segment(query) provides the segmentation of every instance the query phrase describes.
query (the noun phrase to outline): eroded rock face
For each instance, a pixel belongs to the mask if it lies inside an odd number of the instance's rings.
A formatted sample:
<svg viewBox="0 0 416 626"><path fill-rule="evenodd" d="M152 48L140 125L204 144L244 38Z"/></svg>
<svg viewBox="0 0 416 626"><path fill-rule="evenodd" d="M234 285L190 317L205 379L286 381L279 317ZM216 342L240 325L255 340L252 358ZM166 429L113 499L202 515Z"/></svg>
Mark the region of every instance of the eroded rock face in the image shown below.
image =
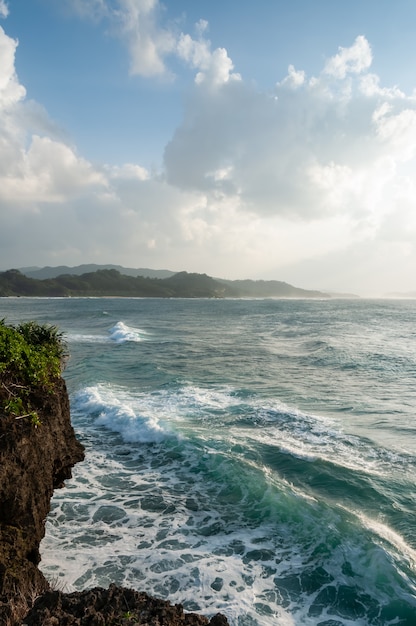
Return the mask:
<svg viewBox="0 0 416 626"><path fill-rule="evenodd" d="M33 608L25 618L24 623L28 626L103 626L109 624L113 626L159 626L163 625L176 626L227 626L228 622L224 616L218 614L209 620L206 617L191 613L184 613L182 605L172 605L167 601L153 598L144 593L112 585L107 589L96 588L86 591L66 594L56 591L49 591L36 601Z"/></svg>
<svg viewBox="0 0 416 626"><path fill-rule="evenodd" d="M36 427L26 418L17 419L12 415L0 414L0 625L21 624L24 616L35 598L50 587L37 566L40 560L39 547L45 531L45 520L48 514L53 490L63 485L63 481L71 476L71 467L84 458L84 448L76 438L70 420L69 400L64 380L59 378L55 382L52 390L31 397L31 404L36 408L41 424ZM1 380L0 395L8 381Z"/></svg>

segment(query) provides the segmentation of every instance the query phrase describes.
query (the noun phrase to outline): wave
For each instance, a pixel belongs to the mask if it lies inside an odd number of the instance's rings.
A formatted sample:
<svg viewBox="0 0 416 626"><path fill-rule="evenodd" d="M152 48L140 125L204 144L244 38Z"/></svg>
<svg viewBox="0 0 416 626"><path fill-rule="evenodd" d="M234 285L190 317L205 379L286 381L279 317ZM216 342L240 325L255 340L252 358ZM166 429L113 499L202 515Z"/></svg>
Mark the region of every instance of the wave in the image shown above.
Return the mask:
<svg viewBox="0 0 416 626"><path fill-rule="evenodd" d="M66 579L75 588L98 585L106 586L110 579L129 586L141 585L146 591L183 603L187 610L225 610L234 626L271 626L278 622L284 624L336 624L341 626L395 623L395 617L416 614L411 584L400 551L409 548L394 531L371 527L367 519L359 525L357 513L331 506L324 498L312 499L308 490L294 488L293 482L275 478L278 438L276 430L272 446L252 445L258 431L275 428L278 424L295 425L294 433L324 432L330 423L270 401L267 407L254 396L241 395L231 388L212 389L189 385L150 392L133 392L122 387L99 385L81 390L74 399L73 408L84 417L119 433L126 444L113 440L104 454L95 435L85 464L75 467L71 497L58 493L48 528L49 557L41 559L47 572L65 571ZM161 443L156 446L130 446L128 442ZM344 436L334 427L333 444ZM379 622L373 620L375 612L382 614ZM241 452L235 452L232 438ZM401 620L407 626L415 622Z"/></svg>
<svg viewBox="0 0 416 626"><path fill-rule="evenodd" d="M109 339L115 343L136 342L140 342L148 339L148 334L144 330L131 327L121 321L119 321L109 329L107 335L88 333L79 333L73 332L67 334L67 338L70 343L106 343Z"/></svg>
<svg viewBox="0 0 416 626"><path fill-rule="evenodd" d="M127 442L146 443L154 443L159 442L171 435L154 414L144 413L140 410L137 400L127 397L116 388L104 384L85 388L76 394L73 401L73 410L78 413L83 413L93 418L95 423L121 435L122 439Z"/></svg>
<svg viewBox="0 0 416 626"><path fill-rule="evenodd" d="M357 517L359 518L363 526L368 528L372 532L378 536L383 540L383 545L387 544L395 549L395 554L396 558L403 559L411 570L416 571L416 550L409 545L403 538L403 537L388 526L378 520L373 519L360 512L356 512ZM413 591L416 592L416 585L413 586Z"/></svg>
<svg viewBox="0 0 416 626"><path fill-rule="evenodd" d="M372 441L344 432L339 422L326 417L306 413L275 400L266 401L254 395L247 395L229 386L218 388L207 388L186 384L173 388L159 389L151 391L133 391L121 386L99 384L94 387L88 387L78 393L75 400L75 407L96 416L97 423L121 434L126 441L137 442L148 440L160 441L160 437L174 434L202 442L204 446L216 449L231 445L236 449L240 446L244 453L262 454L263 449L273 450L280 455L288 456L310 463L321 463L367 476L382 477L395 470L402 474L413 462L408 456L375 446Z"/></svg>
<svg viewBox="0 0 416 626"><path fill-rule="evenodd" d="M245 444L270 444L277 447L282 452L307 461L321 461L350 470L375 476L387 476L393 468L403 473L413 465L413 458L405 453L395 452L376 445L369 439L345 432L340 421L329 417L304 412L275 399L265 399L253 394L248 395L229 386L213 389L186 385L173 392L167 392L167 397L159 396L162 403L167 403L159 409L167 408L170 415L175 414L177 420L192 417L195 425L207 424L212 432L213 419L217 420L218 426L229 428L224 431L225 436Z"/></svg>
<svg viewBox="0 0 416 626"><path fill-rule="evenodd" d="M102 384L84 389L74 397L73 409L96 424L118 434L125 443L173 443L181 453L190 454L220 456L241 467L251 467L253 471L292 491L296 490L302 497L330 503L332 507L346 501L353 511L357 507L367 511L368 516L383 515L386 523L399 528L404 539L413 544L411 526L416 519L412 510L411 481L409 477L415 472L412 458L377 446L369 440L343 432L340 424L327 418L307 414L272 400L267 403L254 395L239 394L233 387L211 389L191 385L148 391L132 391L120 386ZM404 527L396 518L403 511L407 511L408 524ZM393 496L398 510L391 510L390 504ZM396 485L392 494L390 484Z"/></svg>
<svg viewBox="0 0 416 626"><path fill-rule="evenodd" d="M344 432L342 428L335 420L318 415L308 414L286 405L273 403L269 405L255 402L253 407L257 429L249 435L259 443L275 444L282 451L304 460L312 462L318 460L325 461L341 467L377 475L383 474L386 469L390 469L393 455L389 452L380 449L376 451L372 442ZM387 454L388 459L382 458ZM400 463L404 458L400 457Z"/></svg>
<svg viewBox="0 0 416 626"><path fill-rule="evenodd" d="M140 329L130 327L123 322L119 320L109 331L110 339L116 343L133 342L141 342L147 338L147 333Z"/></svg>

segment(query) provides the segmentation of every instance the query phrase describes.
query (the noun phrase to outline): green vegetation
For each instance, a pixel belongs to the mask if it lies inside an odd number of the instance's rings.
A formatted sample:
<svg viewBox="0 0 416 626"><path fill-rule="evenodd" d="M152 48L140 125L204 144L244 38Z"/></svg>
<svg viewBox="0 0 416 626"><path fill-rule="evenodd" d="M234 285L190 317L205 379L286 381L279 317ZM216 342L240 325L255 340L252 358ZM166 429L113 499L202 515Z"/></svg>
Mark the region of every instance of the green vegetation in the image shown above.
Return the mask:
<svg viewBox="0 0 416 626"><path fill-rule="evenodd" d="M10 270L0 273L0 296L71 297L156 297L197 298L250 297L274 298L278 297L291 298L330 297L322 292L299 289L281 281L226 280L213 278L205 274L180 272L164 278L125 275L114 269L101 269L79 275L69 274L62 274L53 278L41 279L30 278L17 270Z"/></svg>
<svg viewBox="0 0 416 626"><path fill-rule="evenodd" d="M41 424L38 414L32 409L31 402L33 395L39 392L51 392L55 379L60 376L64 361L67 355L65 343L61 334L55 326L41 325L32 321L15 326L6 325L4 320L0 320L0 410L2 414L14 416L16 419L27 418L35 428Z"/></svg>

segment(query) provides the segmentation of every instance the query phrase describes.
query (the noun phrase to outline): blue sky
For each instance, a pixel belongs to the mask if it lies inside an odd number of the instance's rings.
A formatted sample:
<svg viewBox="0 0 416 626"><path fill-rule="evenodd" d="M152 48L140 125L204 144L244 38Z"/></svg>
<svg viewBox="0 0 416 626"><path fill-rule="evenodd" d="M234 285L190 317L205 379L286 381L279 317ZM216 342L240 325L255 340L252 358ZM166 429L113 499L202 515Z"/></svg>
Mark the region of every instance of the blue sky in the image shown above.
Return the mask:
<svg viewBox="0 0 416 626"><path fill-rule="evenodd" d="M416 77L414 73L416 6L413 0L350 0L223 1L203 0L30 0L0 1L0 268L93 263L117 263L127 266L196 271L229 278L274 278L302 286L372 295L415 290L416 245Z"/></svg>

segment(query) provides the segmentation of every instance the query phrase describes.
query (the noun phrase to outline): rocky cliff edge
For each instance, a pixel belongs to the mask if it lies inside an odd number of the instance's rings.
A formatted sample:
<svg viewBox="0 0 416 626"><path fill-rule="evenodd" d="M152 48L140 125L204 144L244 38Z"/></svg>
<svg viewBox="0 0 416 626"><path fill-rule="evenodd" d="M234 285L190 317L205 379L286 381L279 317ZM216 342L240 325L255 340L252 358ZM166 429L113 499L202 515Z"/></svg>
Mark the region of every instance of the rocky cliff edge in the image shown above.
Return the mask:
<svg viewBox="0 0 416 626"><path fill-rule="evenodd" d="M84 458L84 449L76 438L70 422L68 397L64 380L57 377L51 390L34 392L31 397L31 405L35 407L39 423L35 424L26 417L17 418L13 413L2 411L0 415L0 625L19 624L36 597L49 589L49 585L37 566L40 561L39 546L45 531L45 520L49 512L51 499L54 489L63 486L64 480L70 478L72 466ZM8 382L2 376L0 394L7 401ZM0 406L7 405L4 400Z"/></svg>

